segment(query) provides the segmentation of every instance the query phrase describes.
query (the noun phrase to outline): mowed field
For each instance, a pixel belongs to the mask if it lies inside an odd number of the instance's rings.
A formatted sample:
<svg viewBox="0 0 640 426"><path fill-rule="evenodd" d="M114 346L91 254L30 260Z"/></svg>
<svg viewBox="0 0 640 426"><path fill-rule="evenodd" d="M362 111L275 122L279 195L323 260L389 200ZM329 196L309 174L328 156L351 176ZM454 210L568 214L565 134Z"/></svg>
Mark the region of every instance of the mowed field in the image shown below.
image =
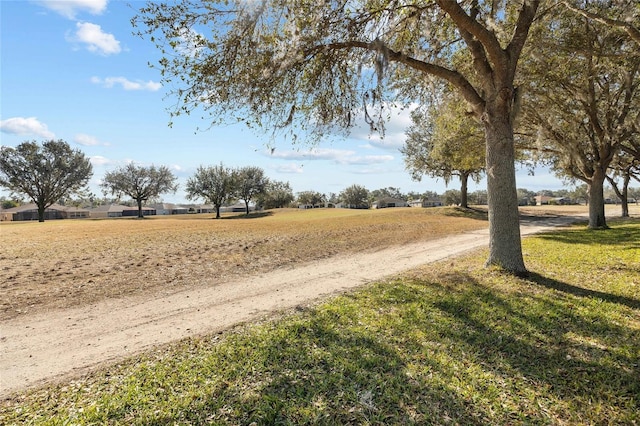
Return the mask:
<svg viewBox="0 0 640 426"><path fill-rule="evenodd" d="M417 209L413 207L375 210L319 209L315 210L282 209L260 213L247 217L238 213L215 221L211 215L188 215L148 218L143 220L126 218L93 220L54 220L43 223L20 222L0 224L1 245L0 250L0 320L52 309L74 307L94 303L104 299L138 294L163 295L202 285L210 286L244 276L261 273L281 267L291 267L313 260L340 254L380 249L410 242L441 238L447 235L487 227L486 214L480 211L467 211L454 208Z"/></svg>

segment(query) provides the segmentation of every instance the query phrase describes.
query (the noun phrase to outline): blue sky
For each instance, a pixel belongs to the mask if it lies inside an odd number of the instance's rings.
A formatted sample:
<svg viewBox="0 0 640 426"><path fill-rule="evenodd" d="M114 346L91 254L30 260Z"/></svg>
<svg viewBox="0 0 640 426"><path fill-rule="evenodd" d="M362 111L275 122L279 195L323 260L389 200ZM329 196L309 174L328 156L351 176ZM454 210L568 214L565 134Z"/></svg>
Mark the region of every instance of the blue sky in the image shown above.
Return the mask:
<svg viewBox="0 0 640 426"><path fill-rule="evenodd" d="M133 161L140 165L167 165L179 179L180 187L176 194L163 194L164 201L186 202L183 190L187 179L201 165L214 165L221 162L230 167L261 166L269 178L290 183L294 192L313 190L325 193L338 193L351 184L363 185L370 190L391 186L399 188L404 192L433 190L440 193L447 189L442 180L425 178L420 182L412 181L404 166L400 148L404 141L404 132L410 121L406 112L393 116L383 141L363 130L353 132L350 138L323 143L315 147L300 145L293 147L285 141L275 141L275 152L267 148L268 138L241 125L217 126L204 131L210 125L198 115L176 117L170 128L168 110L176 101L167 97L158 72L147 65L159 60L159 53L151 42L132 36L131 18L144 3L140 1L76 0L1 0L0 5L0 144L13 147L26 140L64 139L73 147L82 150L91 160L95 171L89 188L100 196L99 183L105 172ZM535 176L528 176L526 171L518 171L518 187L534 190L563 188L562 183L544 170L539 170ZM484 189L485 183L470 184L470 190ZM458 188L458 182L452 182L449 188Z"/></svg>

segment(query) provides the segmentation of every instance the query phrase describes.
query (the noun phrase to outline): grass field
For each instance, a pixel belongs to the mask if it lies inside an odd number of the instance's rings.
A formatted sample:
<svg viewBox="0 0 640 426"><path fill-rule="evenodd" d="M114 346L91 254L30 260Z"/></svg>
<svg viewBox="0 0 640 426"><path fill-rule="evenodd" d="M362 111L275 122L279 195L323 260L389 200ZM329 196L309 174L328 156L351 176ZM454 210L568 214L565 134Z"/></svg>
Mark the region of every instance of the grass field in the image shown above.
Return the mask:
<svg viewBox="0 0 640 426"><path fill-rule="evenodd" d="M487 255L484 251L416 270L273 320L237 328L221 334L183 341L134 358L85 378L52 387L35 390L0 404L0 424L497 424L609 424L632 425L640 422L640 219L610 222L612 230L591 231L578 227L525 239L522 246L531 277L519 279L482 266ZM299 211L270 216L271 227L293 228L319 229L326 213L320 212L292 224ZM391 225L381 218L392 211L356 218L357 214L343 218L351 227L363 226L358 233ZM437 215L428 221L458 222L483 226L481 220ZM343 229L327 234L338 241ZM157 226L154 220L141 225Z"/></svg>
<svg viewBox="0 0 640 426"><path fill-rule="evenodd" d="M485 214L452 209L406 209L371 210L326 209L308 210L276 210L246 218L241 215L229 216L221 220L212 220L212 215L185 215L144 219L74 220L48 221L44 223L0 223L2 242L0 249L0 320L53 308L62 308L97 302L105 298L146 293L165 294L200 285L211 285L244 275L253 274L339 254L378 249L408 242L431 239L486 226Z"/></svg>

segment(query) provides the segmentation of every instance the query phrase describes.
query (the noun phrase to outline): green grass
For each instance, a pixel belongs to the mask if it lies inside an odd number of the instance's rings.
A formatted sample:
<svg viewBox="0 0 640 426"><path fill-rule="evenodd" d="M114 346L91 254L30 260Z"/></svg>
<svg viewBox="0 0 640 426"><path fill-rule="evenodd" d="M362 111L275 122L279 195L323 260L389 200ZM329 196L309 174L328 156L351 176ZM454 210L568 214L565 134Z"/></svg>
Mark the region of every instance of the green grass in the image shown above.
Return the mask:
<svg viewBox="0 0 640 426"><path fill-rule="evenodd" d="M611 230L597 231L573 228L524 240L525 261L532 273L529 278L516 278L482 267L486 252L429 266L422 269L259 324L241 327L225 333L189 340L135 358L84 379L24 394L0 406L0 424L363 424L625 424L640 424L640 221L613 224Z"/></svg>

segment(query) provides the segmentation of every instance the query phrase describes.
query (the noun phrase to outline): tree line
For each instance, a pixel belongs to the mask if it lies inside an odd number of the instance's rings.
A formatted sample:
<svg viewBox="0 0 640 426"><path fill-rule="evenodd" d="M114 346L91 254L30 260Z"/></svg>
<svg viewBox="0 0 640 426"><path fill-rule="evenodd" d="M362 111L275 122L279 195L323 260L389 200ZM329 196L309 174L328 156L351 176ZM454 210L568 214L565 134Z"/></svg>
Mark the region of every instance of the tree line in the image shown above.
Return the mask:
<svg viewBox="0 0 640 426"><path fill-rule="evenodd" d="M0 186L7 188L15 195L25 195L37 205L39 222L43 222L47 208L66 197L89 192L86 186L93 173L90 161L80 150L73 149L63 140L49 140L40 144L35 141L26 141L14 148L6 146L0 147ZM272 208L288 205L294 198L288 183L269 180L261 168L252 166L233 168L225 167L222 163L215 166L200 166L192 177L188 179L185 189L188 199L201 199L214 205L216 218L220 218L220 207L233 200L243 200L248 214L250 201L257 200L263 205ZM104 194L114 196L118 200L123 196L129 196L138 206L138 217L143 218L142 208L145 203L165 193L173 193L178 189L177 178L167 166L143 166L130 163L105 174L100 184Z"/></svg>

